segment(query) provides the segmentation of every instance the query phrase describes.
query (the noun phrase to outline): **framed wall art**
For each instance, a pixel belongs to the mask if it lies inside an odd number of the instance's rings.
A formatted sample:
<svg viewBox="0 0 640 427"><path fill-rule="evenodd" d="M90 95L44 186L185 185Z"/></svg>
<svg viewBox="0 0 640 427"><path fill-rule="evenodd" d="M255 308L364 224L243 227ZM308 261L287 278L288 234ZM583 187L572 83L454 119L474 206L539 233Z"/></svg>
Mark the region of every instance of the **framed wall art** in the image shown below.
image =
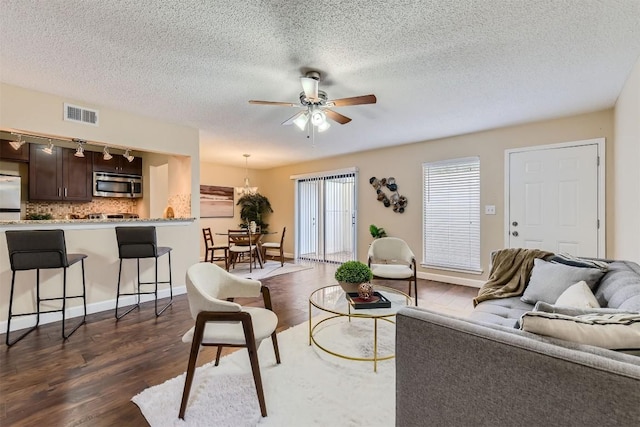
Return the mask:
<svg viewBox="0 0 640 427"><path fill-rule="evenodd" d="M208 185L200 185L200 216L203 218L230 217L234 216L234 187L227 187Z"/></svg>

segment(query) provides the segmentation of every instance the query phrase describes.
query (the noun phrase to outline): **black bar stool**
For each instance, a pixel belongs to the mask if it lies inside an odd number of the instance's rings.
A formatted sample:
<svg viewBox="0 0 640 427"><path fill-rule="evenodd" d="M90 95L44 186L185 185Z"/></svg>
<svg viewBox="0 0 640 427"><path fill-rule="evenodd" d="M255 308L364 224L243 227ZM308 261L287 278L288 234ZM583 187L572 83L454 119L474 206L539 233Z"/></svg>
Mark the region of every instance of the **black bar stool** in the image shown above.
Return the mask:
<svg viewBox="0 0 640 427"><path fill-rule="evenodd" d="M41 313L62 312L62 336L65 340L78 329L86 321L86 290L84 266L84 259L88 256L84 254L67 254L63 230L32 230L26 231L14 230L5 232L12 274L6 337L6 346L11 346L23 338L38 327ZM13 300L16 271L36 270L36 312L13 314ZM63 268L63 292L62 297L40 298L40 269ZM69 333L65 333L66 307L66 299L82 298L84 313L81 320ZM82 295L67 295L67 268L80 261L82 269ZM36 315L36 324L11 342L10 338L10 325L12 317ZM44 311L39 310L42 301L56 301L61 299L62 303L61 308Z"/></svg>
<svg viewBox="0 0 640 427"><path fill-rule="evenodd" d="M120 319L134 309L140 306L140 295L147 294L154 294L155 298L155 313L157 317L164 312L173 302L171 271L171 256L170 251L173 249L169 247L157 247L156 230L154 226L134 226L130 227L115 227L118 246L120 262L119 268L115 315L116 319ZM122 263L124 259L136 259L137 263L137 292L131 293L121 293L120 288L122 268ZM153 282L140 282L140 259L144 258L155 258L155 274ZM169 281L158 281L158 258L166 254L168 255L169 275ZM170 301L158 312L158 284L164 284L169 283L170 297ZM120 296L132 296L137 295L137 301L135 305L122 314L118 315L118 304ZM154 291L140 292L140 285L147 284L155 284Z"/></svg>

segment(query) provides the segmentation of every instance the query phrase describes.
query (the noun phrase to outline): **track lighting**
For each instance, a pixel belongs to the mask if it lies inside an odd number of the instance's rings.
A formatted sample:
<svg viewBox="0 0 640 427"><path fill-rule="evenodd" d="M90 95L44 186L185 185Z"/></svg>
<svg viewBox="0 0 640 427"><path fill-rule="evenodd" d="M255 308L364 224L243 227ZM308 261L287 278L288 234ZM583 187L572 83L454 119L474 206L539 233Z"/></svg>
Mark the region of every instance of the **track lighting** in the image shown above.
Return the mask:
<svg viewBox="0 0 640 427"><path fill-rule="evenodd" d="M44 148L42 148L42 151L49 155L51 155L53 154L54 146L51 140L52 139L48 139L48 146Z"/></svg>
<svg viewBox="0 0 640 427"><path fill-rule="evenodd" d="M18 141L10 141L9 143L14 150L19 150L21 146L25 144L26 141L23 141L22 139L22 135L19 134L18 137Z"/></svg>
<svg viewBox="0 0 640 427"><path fill-rule="evenodd" d="M82 140L76 139L73 140L77 143L76 153L73 155L76 157L84 158L85 157L84 153L84 149L83 144L87 143L86 142Z"/></svg>
<svg viewBox="0 0 640 427"><path fill-rule="evenodd" d="M103 159L107 161L112 159L113 156L109 153L108 149L109 148L105 146L103 150Z"/></svg>
<svg viewBox="0 0 640 427"><path fill-rule="evenodd" d="M123 155L124 158L127 159L128 162L132 162L133 161L135 157L134 156L130 154L130 149L126 149L124 154Z"/></svg>

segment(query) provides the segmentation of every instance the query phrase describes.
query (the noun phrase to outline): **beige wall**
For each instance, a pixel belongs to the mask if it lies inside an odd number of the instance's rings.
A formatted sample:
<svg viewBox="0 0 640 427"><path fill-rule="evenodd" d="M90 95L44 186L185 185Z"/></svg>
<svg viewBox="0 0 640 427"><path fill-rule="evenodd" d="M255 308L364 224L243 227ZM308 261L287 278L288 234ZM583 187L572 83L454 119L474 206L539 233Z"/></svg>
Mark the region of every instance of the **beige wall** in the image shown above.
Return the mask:
<svg viewBox="0 0 640 427"><path fill-rule="evenodd" d="M200 168L200 183L203 185L211 185L227 187L242 187L244 184L244 179L246 175L246 169L210 163L201 163ZM240 215L240 207L234 204L234 216L231 218L200 218L200 224L201 228L210 228L214 234L214 240L215 244L227 242L226 236L216 236L215 233L225 233L229 229L234 229L238 228L241 222ZM249 170L249 178L252 186L258 186L258 192L265 195L264 188L261 183L266 172L259 170ZM201 257L204 257L204 240L202 236L200 238L200 249ZM267 217L267 223L269 223L271 228L271 219L276 216L275 212L271 217ZM236 204L239 196L234 193L234 200ZM267 196L272 204L271 196Z"/></svg>
<svg viewBox="0 0 640 427"><path fill-rule="evenodd" d="M616 143L613 149L613 160L615 168L610 175L612 184L610 217L613 233L616 237L611 248L610 257L640 261L640 222L637 218L640 214L640 69L640 57L634 67L617 101L615 108L615 135Z"/></svg>
<svg viewBox="0 0 640 427"><path fill-rule="evenodd" d="M613 109L599 112L430 141L364 152L278 168L266 171L257 183L261 188L261 192L269 198L276 213L271 217L270 224L275 230L287 226L290 231L285 240L285 252L294 252L294 183L288 178L292 175L354 167L359 168L358 189L358 258L364 261L371 238L367 229L372 223L385 228L389 235L405 239L416 254L419 262L422 258L422 163L469 156L479 156L481 163L481 205L496 205L497 215L481 215L481 250L484 272L482 276L419 268L424 273L429 273L431 277L451 280L455 282L477 285L476 281L487 277L490 251L504 247L504 162L506 149L589 139L600 137L606 138L608 179L614 169L609 155L613 146ZM399 193L408 197L408 207L405 213L397 214L377 201L375 192L368 181L371 176L382 177L395 176ZM607 226L607 252L613 247L613 232ZM610 212L612 204L609 199L608 206Z"/></svg>

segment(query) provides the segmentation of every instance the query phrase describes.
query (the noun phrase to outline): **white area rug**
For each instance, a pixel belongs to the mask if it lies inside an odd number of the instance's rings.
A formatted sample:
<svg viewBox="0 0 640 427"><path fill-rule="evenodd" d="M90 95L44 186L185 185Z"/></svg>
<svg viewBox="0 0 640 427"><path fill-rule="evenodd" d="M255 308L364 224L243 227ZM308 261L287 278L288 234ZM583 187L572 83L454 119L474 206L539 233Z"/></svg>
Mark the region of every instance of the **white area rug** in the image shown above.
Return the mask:
<svg viewBox="0 0 640 427"><path fill-rule="evenodd" d="M276 365L271 339L265 340L259 348L259 357L268 416L261 417L246 349L242 349L222 359L217 368L210 363L196 370L184 421L177 418L184 384L184 374L143 391L132 398L152 427L171 426L278 426L393 426L395 422L395 368L394 359L378 363L378 372L374 374L372 362L351 361L332 356L308 344L308 322L278 334L282 364ZM350 322L325 322L317 333L317 341L333 349L371 357L373 320L357 319ZM379 353L393 352L395 325L379 321ZM189 348L185 345L185 368L188 360Z"/></svg>
<svg viewBox="0 0 640 427"><path fill-rule="evenodd" d="M236 264L236 268L230 269L230 273L246 278L258 280L279 275L313 268L312 264L286 263L286 261L282 267L279 261L267 260L264 264L264 268L257 267L252 269L252 272L249 272L249 265L246 263Z"/></svg>

